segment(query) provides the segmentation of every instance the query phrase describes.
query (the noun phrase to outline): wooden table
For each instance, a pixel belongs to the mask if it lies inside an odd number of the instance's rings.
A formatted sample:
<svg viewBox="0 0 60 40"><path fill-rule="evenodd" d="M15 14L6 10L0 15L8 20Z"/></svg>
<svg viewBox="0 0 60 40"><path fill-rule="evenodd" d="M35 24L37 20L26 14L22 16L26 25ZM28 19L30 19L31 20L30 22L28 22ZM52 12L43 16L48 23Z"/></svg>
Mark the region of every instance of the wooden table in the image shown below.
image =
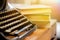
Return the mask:
<svg viewBox="0 0 60 40"><path fill-rule="evenodd" d="M50 25L47 25L47 27L43 29L36 29L36 31L34 31L31 35L27 36L24 40L56 40L56 20L52 19L54 20L51 20Z"/></svg>

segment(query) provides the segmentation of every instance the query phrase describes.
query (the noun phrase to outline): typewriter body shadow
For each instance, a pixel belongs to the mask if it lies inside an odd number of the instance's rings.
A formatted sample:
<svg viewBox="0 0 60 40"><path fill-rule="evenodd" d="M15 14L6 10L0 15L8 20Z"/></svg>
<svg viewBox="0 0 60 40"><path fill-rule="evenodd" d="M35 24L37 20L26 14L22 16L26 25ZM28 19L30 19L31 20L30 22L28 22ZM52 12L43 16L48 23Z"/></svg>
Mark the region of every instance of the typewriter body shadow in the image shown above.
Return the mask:
<svg viewBox="0 0 60 40"><path fill-rule="evenodd" d="M35 24L32 24L26 17L16 10L11 10L9 11L1 12L0 15L0 35L2 35L2 37L3 37L7 40L24 40L22 39L29 35L33 32L34 32L36 28Z"/></svg>

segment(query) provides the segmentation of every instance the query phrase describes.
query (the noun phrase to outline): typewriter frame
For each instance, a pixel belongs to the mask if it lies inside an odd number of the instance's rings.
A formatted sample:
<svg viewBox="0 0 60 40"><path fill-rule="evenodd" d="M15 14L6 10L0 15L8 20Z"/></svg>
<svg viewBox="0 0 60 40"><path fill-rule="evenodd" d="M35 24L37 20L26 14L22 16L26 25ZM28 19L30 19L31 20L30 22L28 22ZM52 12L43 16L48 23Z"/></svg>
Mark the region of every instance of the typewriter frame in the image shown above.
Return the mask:
<svg viewBox="0 0 60 40"><path fill-rule="evenodd" d="M23 35L18 36L11 39L10 38L6 36L1 32L0 33L6 40L22 40L27 36L33 32L34 32L36 28L35 24L34 27L33 27L25 32ZM14 11L18 11L16 12L20 13L18 10L15 9L13 10L6 11L1 13L3 13L11 11L13 12ZM23 15L23 14L22 13L22 15Z"/></svg>

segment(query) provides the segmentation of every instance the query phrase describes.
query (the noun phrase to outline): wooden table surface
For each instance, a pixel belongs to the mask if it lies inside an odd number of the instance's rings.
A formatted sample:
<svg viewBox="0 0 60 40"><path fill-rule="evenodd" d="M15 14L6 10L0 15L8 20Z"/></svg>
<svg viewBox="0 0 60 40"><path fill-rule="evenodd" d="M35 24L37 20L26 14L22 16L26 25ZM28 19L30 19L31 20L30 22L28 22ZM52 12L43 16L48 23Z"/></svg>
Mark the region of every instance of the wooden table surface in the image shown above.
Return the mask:
<svg viewBox="0 0 60 40"><path fill-rule="evenodd" d="M36 29L36 31L35 31L30 35L23 40L36 40L43 35L44 35L44 33L49 29Z"/></svg>
<svg viewBox="0 0 60 40"><path fill-rule="evenodd" d="M27 36L24 40L51 40L52 36L51 37L52 33L54 36L53 30L56 30L55 29L56 20L52 20L50 24L51 25L46 26L49 28L40 29L36 29L36 31L34 31L31 35ZM53 27L53 25L54 25L54 26ZM51 26L51 27L50 28L50 26ZM53 28L53 29L52 30L52 28ZM55 32L56 31L54 31L54 32Z"/></svg>

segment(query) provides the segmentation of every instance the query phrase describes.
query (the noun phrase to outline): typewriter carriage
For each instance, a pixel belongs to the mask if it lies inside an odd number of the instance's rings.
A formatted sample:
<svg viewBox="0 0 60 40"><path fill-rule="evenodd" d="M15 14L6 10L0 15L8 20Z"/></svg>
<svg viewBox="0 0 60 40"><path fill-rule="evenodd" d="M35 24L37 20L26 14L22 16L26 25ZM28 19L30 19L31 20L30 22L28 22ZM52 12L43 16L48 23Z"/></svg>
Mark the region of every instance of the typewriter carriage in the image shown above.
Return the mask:
<svg viewBox="0 0 60 40"><path fill-rule="evenodd" d="M4 32L1 32L1 34L4 38L6 38L7 40L21 40L30 34L36 29L36 26L30 22L31 22L26 18L27 20L26 21L29 21L31 25L32 24L33 26L31 26L29 27L29 26L26 26L18 31L18 35L17 36L6 36L4 33ZM5 12L0 13L0 14L9 14L9 13L15 13L16 12L19 13L21 15L24 16L25 19L25 16L16 10L5 11ZM22 35L19 34L19 32L24 32ZM11 37L13 38L11 39ZM1 18L1 16L0 17ZM8 17L9 18L9 17ZM6 20L6 19L5 19ZM4 21L4 20L3 20ZM0 23L1 24L1 23ZM1 30L1 29L0 29ZM3 29L2 29L3 30ZM25 31L25 32L24 32Z"/></svg>

